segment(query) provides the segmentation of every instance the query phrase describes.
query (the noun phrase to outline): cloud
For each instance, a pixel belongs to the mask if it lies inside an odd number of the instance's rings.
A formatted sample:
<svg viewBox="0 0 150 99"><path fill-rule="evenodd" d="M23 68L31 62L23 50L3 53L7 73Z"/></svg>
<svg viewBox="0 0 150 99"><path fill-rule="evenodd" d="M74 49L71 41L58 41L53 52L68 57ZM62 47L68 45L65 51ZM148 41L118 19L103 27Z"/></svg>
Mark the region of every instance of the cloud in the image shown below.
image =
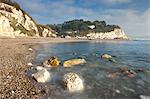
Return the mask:
<svg viewBox="0 0 150 99"><path fill-rule="evenodd" d="M150 9L148 9L144 12L143 13L139 13L139 12L135 10L125 9L120 10L116 9L116 11L114 8L113 10L109 10L108 13L110 14L112 13L111 17L110 17L105 20L109 21L109 23L117 24L121 26L130 37L135 38L148 38L146 39L150 38L150 28L149 30L150 24Z"/></svg>

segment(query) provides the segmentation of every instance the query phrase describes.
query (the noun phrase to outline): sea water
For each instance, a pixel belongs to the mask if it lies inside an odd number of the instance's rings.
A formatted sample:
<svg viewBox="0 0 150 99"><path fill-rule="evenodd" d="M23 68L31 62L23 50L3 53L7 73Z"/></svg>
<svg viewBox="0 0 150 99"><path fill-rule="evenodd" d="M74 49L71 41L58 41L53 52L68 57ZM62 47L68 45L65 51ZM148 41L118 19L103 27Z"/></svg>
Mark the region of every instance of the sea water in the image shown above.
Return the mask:
<svg viewBox="0 0 150 99"><path fill-rule="evenodd" d="M34 64L38 65L42 65L42 62L46 59L52 56L56 56L60 59L62 63L66 60L77 58L84 58L87 62L87 63L79 65L69 68L63 68L62 64L59 68L49 69L49 71L53 76L53 80L48 83L57 86L55 91L50 91L47 96L49 96L53 99L138 99L139 96L142 95L150 96L150 71L149 73L150 65L150 41L122 41L116 40L118 41L100 41L78 42L61 43L51 44L44 44L38 49L37 53L38 53L34 61ZM68 72L74 72L76 73L83 79L85 88L82 92L71 93L63 89L62 85L59 83L62 75L63 75ZM140 68L144 69L147 72L138 72L135 77L119 76L112 78L108 77L109 73L113 73L119 71L122 67L126 67L133 70ZM106 53L112 55L115 62L113 62L103 59L101 59L101 55L103 54Z"/></svg>

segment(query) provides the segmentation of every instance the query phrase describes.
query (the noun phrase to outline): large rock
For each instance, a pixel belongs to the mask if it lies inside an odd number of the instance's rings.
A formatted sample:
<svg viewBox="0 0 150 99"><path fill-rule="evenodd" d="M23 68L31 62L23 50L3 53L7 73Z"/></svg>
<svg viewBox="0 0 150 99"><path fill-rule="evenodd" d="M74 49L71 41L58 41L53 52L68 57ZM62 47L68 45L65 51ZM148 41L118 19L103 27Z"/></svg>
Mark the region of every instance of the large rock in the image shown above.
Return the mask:
<svg viewBox="0 0 150 99"><path fill-rule="evenodd" d="M45 68L39 66L37 67L36 68L37 72L31 75L36 79L37 82L44 83L50 80L51 79L51 75L50 74Z"/></svg>
<svg viewBox="0 0 150 99"><path fill-rule="evenodd" d="M63 63L63 66L66 67L72 67L72 66L81 64L86 63L86 60L84 59L70 59L72 60L68 60Z"/></svg>
<svg viewBox="0 0 150 99"><path fill-rule="evenodd" d="M63 80L63 84L65 88L66 89L70 91L70 92L74 92L83 90L84 88L83 82L81 78L75 73L68 73L64 75Z"/></svg>
<svg viewBox="0 0 150 99"><path fill-rule="evenodd" d="M121 29L116 28L115 30L114 28L114 31L107 32L103 33L104 32L96 33L91 33L87 34L87 37L90 39L128 39L128 38L125 34L123 30L120 28Z"/></svg>
<svg viewBox="0 0 150 99"><path fill-rule="evenodd" d="M47 36L47 35L49 36L53 35L54 31L52 33L52 28L51 30L46 27L42 28L42 30L41 32L39 27L33 19L32 17L31 17L24 11L19 7L13 6L13 3L11 1L7 1L10 3L6 3L8 4L2 2L1 0L0 2L0 37L9 37L13 38L22 36L28 37L26 36L33 36L38 37L42 35ZM10 4L12 5L9 5Z"/></svg>
<svg viewBox="0 0 150 99"><path fill-rule="evenodd" d="M58 67L60 63L60 61L57 57L53 56L55 57L52 57L49 59L43 62L43 65L46 67Z"/></svg>

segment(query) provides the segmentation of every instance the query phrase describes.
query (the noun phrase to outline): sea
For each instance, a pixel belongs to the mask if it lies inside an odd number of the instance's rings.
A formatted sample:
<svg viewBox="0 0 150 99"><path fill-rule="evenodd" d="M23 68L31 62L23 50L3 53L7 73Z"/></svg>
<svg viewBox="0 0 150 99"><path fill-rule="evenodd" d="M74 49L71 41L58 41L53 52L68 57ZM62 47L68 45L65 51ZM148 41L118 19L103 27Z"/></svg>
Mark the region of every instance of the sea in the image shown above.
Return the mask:
<svg viewBox="0 0 150 99"><path fill-rule="evenodd" d="M43 64L41 63L48 58L53 56L57 56L61 61L61 65L57 68L48 69L48 71L52 74L52 78L54 78L47 84L50 84L54 86L55 90L48 92L47 97L51 97L53 99L140 99L139 97L142 95L146 96L150 96L150 41L146 40L135 40L123 41L119 40L111 41L98 41L90 40L92 41L78 42L74 42L60 43L50 44L48 43L42 44L40 48L36 49L37 51L37 55L33 63L39 66ZM83 91L77 92L72 93L64 89L60 83L62 75L63 75L69 72L73 72L78 74L82 79L84 83L84 87L85 87ZM76 58L83 58L87 61L86 62L85 64L77 65L70 68L64 68L62 64L64 63L63 62L67 60L73 59ZM135 72L134 76L130 77L126 74L112 75L118 72L123 73L119 71L123 68L127 68ZM101 55L105 54L105 53L110 55L113 57L113 61L101 58Z"/></svg>

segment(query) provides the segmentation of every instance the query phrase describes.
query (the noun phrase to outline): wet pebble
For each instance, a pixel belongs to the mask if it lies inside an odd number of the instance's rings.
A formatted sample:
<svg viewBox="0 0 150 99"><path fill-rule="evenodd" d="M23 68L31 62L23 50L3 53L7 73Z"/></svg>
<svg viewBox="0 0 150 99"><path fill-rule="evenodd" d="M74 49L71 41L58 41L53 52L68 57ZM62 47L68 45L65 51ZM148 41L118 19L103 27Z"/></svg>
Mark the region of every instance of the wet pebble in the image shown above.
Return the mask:
<svg viewBox="0 0 150 99"><path fill-rule="evenodd" d="M12 89L11 93L14 94L15 93Z"/></svg>
<svg viewBox="0 0 150 99"><path fill-rule="evenodd" d="M115 92L119 94L121 93L120 90L116 89Z"/></svg>
<svg viewBox="0 0 150 99"><path fill-rule="evenodd" d="M150 99L150 96L140 95L140 99Z"/></svg>

